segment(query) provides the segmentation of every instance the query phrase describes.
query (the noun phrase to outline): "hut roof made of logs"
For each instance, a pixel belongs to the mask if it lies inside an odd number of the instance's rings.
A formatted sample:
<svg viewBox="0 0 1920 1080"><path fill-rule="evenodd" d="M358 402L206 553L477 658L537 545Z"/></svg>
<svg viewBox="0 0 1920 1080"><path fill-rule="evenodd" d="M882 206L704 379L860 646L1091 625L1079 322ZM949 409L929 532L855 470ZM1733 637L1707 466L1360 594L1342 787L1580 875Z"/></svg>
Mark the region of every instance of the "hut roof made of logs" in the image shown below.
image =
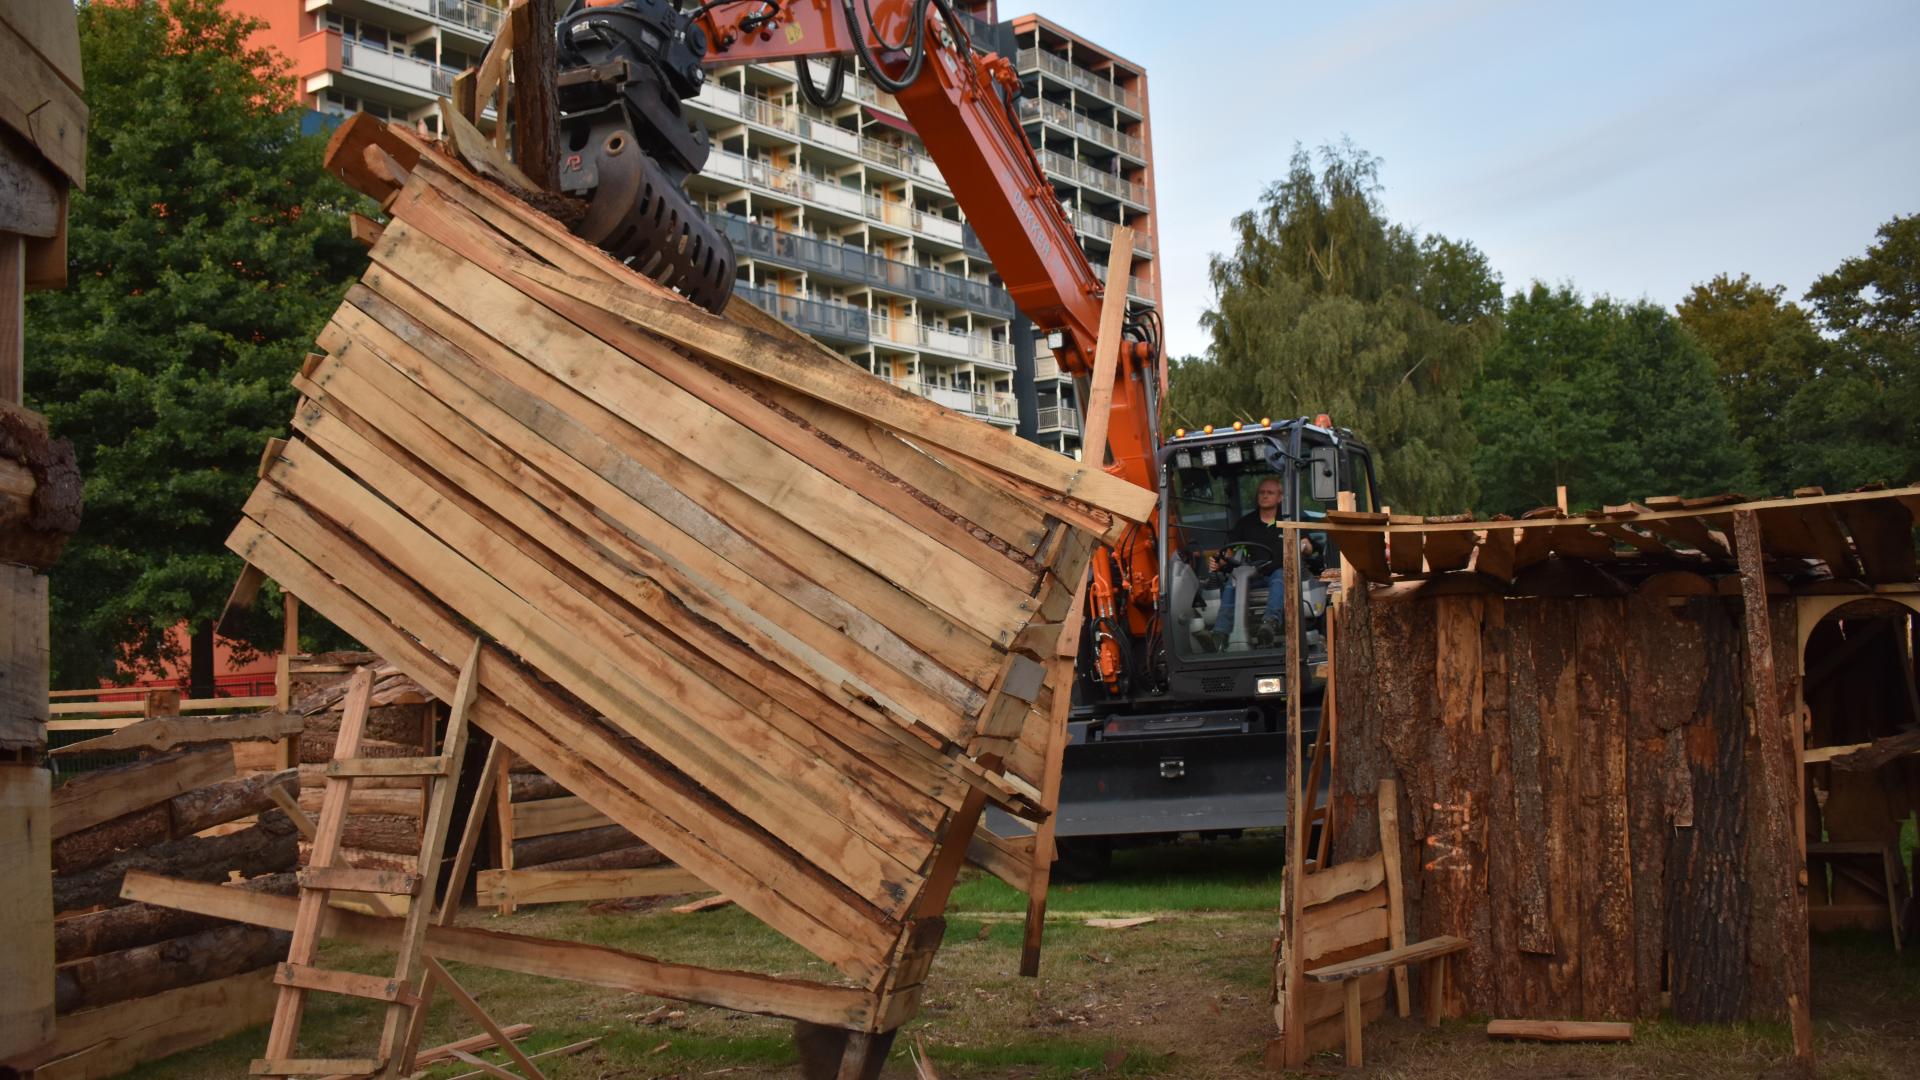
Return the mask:
<svg viewBox="0 0 1920 1080"><path fill-rule="evenodd" d="M1368 581L1381 584L1438 577L1466 570L1508 584L1552 557L1575 561L1625 584L1673 570L1713 576L1738 572L1732 525L1734 514L1747 510L1757 514L1766 573L1795 588L1827 584L1872 587L1910 585L1920 577L1914 541L1914 526L1920 517L1920 486L1829 494L1817 488L1800 489L1793 496L1761 499L1732 494L1695 498L1659 497L1575 515L1548 506L1512 519L1504 515L1479 520L1468 514L1428 517L1331 510L1324 521L1295 526L1336 532L1343 557Z"/></svg>

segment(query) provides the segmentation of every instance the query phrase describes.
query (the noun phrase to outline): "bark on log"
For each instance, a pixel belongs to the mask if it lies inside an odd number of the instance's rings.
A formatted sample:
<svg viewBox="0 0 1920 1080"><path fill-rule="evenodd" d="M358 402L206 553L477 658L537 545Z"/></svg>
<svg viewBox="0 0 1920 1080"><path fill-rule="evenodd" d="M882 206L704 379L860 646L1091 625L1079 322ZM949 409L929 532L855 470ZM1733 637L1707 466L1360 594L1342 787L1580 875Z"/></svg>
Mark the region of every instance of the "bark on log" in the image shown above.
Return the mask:
<svg viewBox="0 0 1920 1080"><path fill-rule="evenodd" d="M412 873L417 871L417 855L401 855L358 848L342 847L336 855L334 863L360 869L389 870L405 873ZM300 846L301 865L311 865L311 845L303 842Z"/></svg>
<svg viewBox="0 0 1920 1080"><path fill-rule="evenodd" d="M182 937L226 924L224 919L142 903L132 903L62 919L54 924L55 961L62 963ZM296 875L288 871L254 878L229 887L286 896L296 892Z"/></svg>
<svg viewBox="0 0 1920 1080"><path fill-rule="evenodd" d="M33 491L14 519L0 527L0 563L20 563L40 570L54 564L66 541L79 524L82 506L81 479L71 441L51 437L44 419L16 404L0 401L0 461L17 463L33 481Z"/></svg>
<svg viewBox="0 0 1920 1080"><path fill-rule="evenodd" d="M82 959L56 968L56 1014L64 1014L247 972L285 959L291 940L291 933L238 924L222 926L168 941Z"/></svg>
<svg viewBox="0 0 1920 1080"><path fill-rule="evenodd" d="M106 862L124 851L162 844L171 839L171 816L168 804L160 803L69 835L52 842L52 872L62 875L75 874Z"/></svg>
<svg viewBox="0 0 1920 1080"><path fill-rule="evenodd" d="M430 712L428 706L420 704L398 704L370 708L364 731L364 740L401 743L416 747L420 744L424 721ZM305 736L325 745L330 749L337 736L341 715L338 711L327 710L305 716ZM414 685L409 681L403 686L395 687L393 692L398 695Z"/></svg>
<svg viewBox="0 0 1920 1080"><path fill-rule="evenodd" d="M362 815L380 815L419 818L421 814L421 793L416 789L412 790L398 789L391 790L353 791L349 804L349 820ZM311 816L317 816L324 804L324 791L310 788L300 794L299 805Z"/></svg>
<svg viewBox="0 0 1920 1080"><path fill-rule="evenodd" d="M633 834L623 827L612 825L590 829L515 841L513 845L514 868L521 868L601 853L630 845L634 842Z"/></svg>
<svg viewBox="0 0 1920 1080"><path fill-rule="evenodd" d="M509 775L512 801L522 802L567 796L571 794L557 781L544 775L536 773L525 774L515 773Z"/></svg>
<svg viewBox="0 0 1920 1080"><path fill-rule="evenodd" d="M249 877L289 870L296 864L298 831L282 811L264 813L258 822L243 830L216 837L189 837L124 853L108 863L75 875L54 878L54 911L69 911L101 905L118 906L121 880L128 870L139 869L187 880L210 882L226 881L230 870Z"/></svg>
<svg viewBox="0 0 1920 1080"><path fill-rule="evenodd" d="M363 741L356 756L368 758L382 758L416 756L422 753L416 741L401 742L389 740L368 739ZM301 764L325 764L332 760L336 738L333 734L322 733L303 736L300 741Z"/></svg>
<svg viewBox="0 0 1920 1080"><path fill-rule="evenodd" d="M255 774L210 785L175 797L170 803L173 838L188 836L212 827L272 809L276 805L271 794L272 788L279 787L291 794L297 793L298 774L290 768L279 772Z"/></svg>
<svg viewBox="0 0 1920 1080"><path fill-rule="evenodd" d="M1738 624L1719 597L1690 598L1685 608L1703 645L1704 679L1690 721L1682 733L1693 794L1693 828L1674 830L1665 878L1669 882L1667 936L1671 959L1671 1007L1674 1018L1684 1023L1728 1023L1746 1017L1749 1005L1748 945L1751 898L1743 867L1747 835L1745 723L1740 665L1742 651Z"/></svg>
<svg viewBox="0 0 1920 1080"><path fill-rule="evenodd" d="M596 854L560 860L535 866L516 865L516 869L535 869L547 871L604 870L642 868L657 865L666 861L660 853L645 843L637 843Z"/></svg>
<svg viewBox="0 0 1920 1080"><path fill-rule="evenodd" d="M418 791L420 786L420 777L363 777L354 779L354 788L356 792L400 789ZM324 788L327 765L323 763L299 764L299 785L302 791L315 791Z"/></svg>

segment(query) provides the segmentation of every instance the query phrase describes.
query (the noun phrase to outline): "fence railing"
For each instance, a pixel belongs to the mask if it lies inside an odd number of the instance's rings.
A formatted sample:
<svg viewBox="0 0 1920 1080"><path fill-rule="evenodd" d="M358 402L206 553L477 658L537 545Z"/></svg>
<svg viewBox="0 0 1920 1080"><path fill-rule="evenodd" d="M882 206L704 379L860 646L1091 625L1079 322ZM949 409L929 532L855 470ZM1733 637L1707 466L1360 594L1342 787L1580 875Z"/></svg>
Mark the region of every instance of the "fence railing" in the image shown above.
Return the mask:
<svg viewBox="0 0 1920 1080"><path fill-rule="evenodd" d="M1081 430L1080 418L1076 408L1061 406L1049 406L1038 409L1038 430L1044 432L1059 431L1078 435Z"/></svg>
<svg viewBox="0 0 1920 1080"><path fill-rule="evenodd" d="M460 73L416 58L399 55L385 49L371 47L343 38L341 63L344 69L402 85L424 94L444 96L451 93L452 80Z"/></svg>

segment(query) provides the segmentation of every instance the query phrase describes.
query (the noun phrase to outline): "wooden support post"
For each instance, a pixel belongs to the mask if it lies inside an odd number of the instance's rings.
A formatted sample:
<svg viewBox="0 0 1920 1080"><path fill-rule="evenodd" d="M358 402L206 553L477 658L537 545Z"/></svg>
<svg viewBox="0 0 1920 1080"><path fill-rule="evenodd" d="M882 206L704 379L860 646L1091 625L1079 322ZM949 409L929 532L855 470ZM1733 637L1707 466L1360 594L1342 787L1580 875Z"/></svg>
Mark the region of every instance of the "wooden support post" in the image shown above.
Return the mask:
<svg viewBox="0 0 1920 1080"><path fill-rule="evenodd" d="M1438 1027L1444 1014L1445 1006L1447 967L1450 957L1440 956L1427 961L1424 977L1426 993L1425 1026L1429 1028Z"/></svg>
<svg viewBox="0 0 1920 1080"><path fill-rule="evenodd" d="M1407 946L1403 894L1402 854L1396 843L1388 843L1389 838L1398 840L1398 785L1395 779L1382 778L1377 785L1377 803L1382 841L1382 862L1387 879L1389 948L1397 950ZM1393 983L1399 1017L1406 1018L1410 1015L1409 975L1405 965L1393 968Z"/></svg>
<svg viewBox="0 0 1920 1080"><path fill-rule="evenodd" d="M1362 993L1362 980L1356 978L1344 981L1344 1005L1343 1009L1345 1052L1345 1064L1351 1068L1364 1067L1364 1017Z"/></svg>
<svg viewBox="0 0 1920 1080"><path fill-rule="evenodd" d="M283 593L283 633L280 651L276 661L275 710L284 714L290 712L292 699L291 666L292 657L298 653L299 600L290 593ZM294 734L275 745L274 769L294 768L299 762L299 734Z"/></svg>
<svg viewBox="0 0 1920 1080"><path fill-rule="evenodd" d="M1556 486L1556 504L1559 510L1564 514L1569 513L1568 490L1565 484Z"/></svg>
<svg viewBox="0 0 1920 1080"><path fill-rule="evenodd" d="M494 765L495 773L493 788L494 821L498 850L498 866L504 870L514 869L513 847L514 837L510 774L513 755L510 750L503 749ZM502 898L498 905L498 914L511 916L517 907L511 899ZM482 804L478 799L475 804L476 812Z"/></svg>
<svg viewBox="0 0 1920 1080"><path fill-rule="evenodd" d="M1103 301L1092 374L1085 411L1086 423L1082 444L1084 459L1098 467L1104 465L1106 458L1109 415L1121 348L1132 255L1132 229L1123 225L1115 228L1108 268L1108 285Z"/></svg>
<svg viewBox="0 0 1920 1080"><path fill-rule="evenodd" d="M1070 710L1075 667L1083 625L1087 581L1084 577L1076 588L1068 616L1058 638L1051 666L1052 712L1049 718L1049 744L1043 775L1042 803L1049 816L1035 831L1026 920L1024 928L1020 974L1030 978L1038 975L1052 864L1055 858L1055 838L1061 769L1067 737L1067 722Z"/></svg>
<svg viewBox="0 0 1920 1080"><path fill-rule="evenodd" d="M1284 603L1286 644L1285 656L1288 669L1287 814L1283 928L1285 942L1283 996L1279 1005L1283 1019L1283 1062L1286 1068L1300 1068L1307 1062L1306 1021L1302 1007L1305 957L1301 913L1304 876L1306 816L1302 781L1301 696L1305 690L1300 654L1301 632L1299 603ZM1283 544L1283 596L1297 598L1301 579L1301 563L1297 533L1289 532Z"/></svg>
<svg viewBox="0 0 1920 1080"><path fill-rule="evenodd" d="M1794 1036L1796 1062L1806 1072L1813 1066L1806 872L1803 741L1796 712L1781 709L1776 680L1760 526L1756 511L1742 510L1733 513L1734 546L1740 567L1749 686L1751 696L1750 733L1759 743L1761 757L1756 796L1765 801L1769 796L1786 798L1792 818L1789 824L1798 857L1781 872L1793 875L1786 883L1754 882L1754 888L1781 888L1794 911L1782 920L1788 938L1780 943L1788 991L1785 1008Z"/></svg>

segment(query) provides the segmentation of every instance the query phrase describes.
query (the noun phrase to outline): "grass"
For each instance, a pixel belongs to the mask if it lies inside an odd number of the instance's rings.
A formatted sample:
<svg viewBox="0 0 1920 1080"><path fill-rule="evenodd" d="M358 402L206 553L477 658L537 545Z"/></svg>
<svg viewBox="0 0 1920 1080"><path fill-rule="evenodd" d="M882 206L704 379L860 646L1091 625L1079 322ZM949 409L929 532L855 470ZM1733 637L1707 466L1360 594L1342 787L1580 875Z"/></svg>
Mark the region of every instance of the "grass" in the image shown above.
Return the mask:
<svg viewBox="0 0 1920 1080"><path fill-rule="evenodd" d="M928 981L920 1014L900 1032L885 1076L912 1077L909 1053L920 1044L943 1080L1007 1077L1040 1080L1086 1077L1255 1078L1273 1023L1268 999L1279 849L1272 838L1256 836L1239 842L1142 848L1116 853L1113 875L1100 882L1054 889L1041 979L1017 977L1024 899L990 878L972 875L955 890L945 943ZM533 1052L597 1036L601 1043L585 1054L541 1063L553 1080L722 1076L742 1080L797 1076L788 1023L462 965L455 974L504 1023L531 1022ZM1421 1027L1389 1015L1368 1028L1369 1076L1506 1080L1516 1076L1740 1078L1790 1073L1792 1039L1781 1025L1689 1026L1662 1020L1636 1024L1636 1042L1623 1046L1490 1043L1479 1021L1454 1021L1435 1031ZM1822 1076L1901 1079L1920 1055L1920 952L1897 959L1876 935L1825 936L1815 943L1813 976L1817 1050ZM667 959L811 978L829 978L826 967L736 908L680 917L658 906L599 915L578 904L532 908L507 918L469 911L462 922L525 934L595 942ZM378 1014L369 1004L313 997L301 1052L316 1055L365 1053L377 1032ZM258 1030L135 1071L144 1080L243 1075L265 1036ZM392 963L377 950L329 944L322 963L371 973ZM442 998L429 1015L428 1045L472 1034L473 1027ZM1095 913L1154 913L1155 922L1123 930L1088 928L1084 919ZM1338 1055L1317 1057L1309 1076L1338 1069ZM433 1080L469 1071L456 1062L429 1070Z"/></svg>

